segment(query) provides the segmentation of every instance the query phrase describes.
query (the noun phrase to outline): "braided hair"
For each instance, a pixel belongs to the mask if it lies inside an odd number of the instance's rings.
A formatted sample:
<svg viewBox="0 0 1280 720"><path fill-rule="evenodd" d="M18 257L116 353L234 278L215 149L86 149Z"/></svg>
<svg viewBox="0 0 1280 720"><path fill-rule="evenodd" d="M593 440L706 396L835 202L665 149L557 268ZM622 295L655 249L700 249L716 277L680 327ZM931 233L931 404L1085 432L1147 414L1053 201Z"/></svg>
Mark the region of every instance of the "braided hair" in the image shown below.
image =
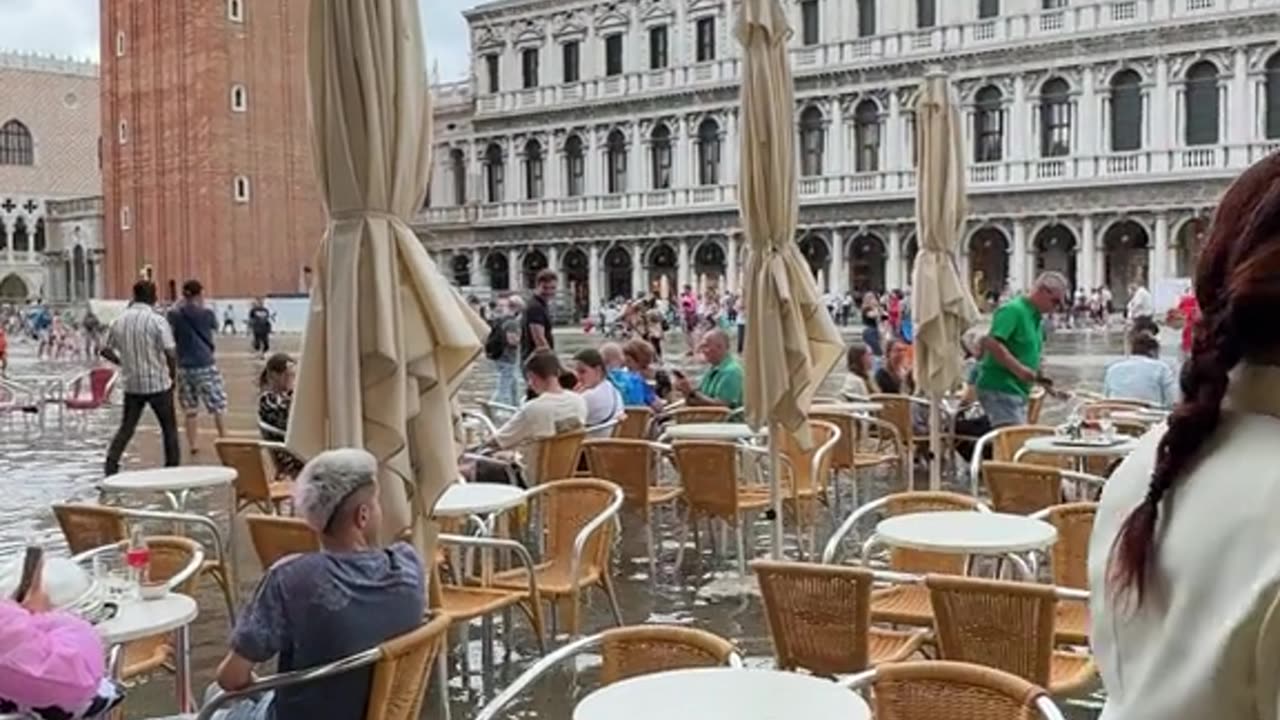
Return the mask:
<svg viewBox="0 0 1280 720"><path fill-rule="evenodd" d="M1194 329L1191 355L1182 368L1180 381L1183 399L1169 417L1167 429L1157 448L1154 467L1145 498L1125 520L1112 547L1108 571L1108 586L1113 599L1130 594L1139 606L1149 586L1150 572L1157 554L1157 530L1162 500L1171 495L1220 423L1222 402L1228 388L1230 371L1244 358L1280 345L1274 314L1280 306L1280 153L1274 153L1245 171L1230 187L1221 200L1195 272L1195 292L1203 312Z"/></svg>

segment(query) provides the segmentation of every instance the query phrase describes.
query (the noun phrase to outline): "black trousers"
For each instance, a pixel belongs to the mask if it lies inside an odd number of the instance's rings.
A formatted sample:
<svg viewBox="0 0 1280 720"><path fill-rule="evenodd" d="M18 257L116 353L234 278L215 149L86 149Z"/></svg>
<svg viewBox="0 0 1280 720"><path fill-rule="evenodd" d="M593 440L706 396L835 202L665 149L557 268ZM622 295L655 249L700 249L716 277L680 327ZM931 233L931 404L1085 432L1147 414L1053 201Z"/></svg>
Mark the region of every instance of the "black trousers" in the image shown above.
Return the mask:
<svg viewBox="0 0 1280 720"><path fill-rule="evenodd" d="M265 354L270 351L269 338L269 332L265 332L255 331L253 334L253 345L252 347L254 351L259 351Z"/></svg>
<svg viewBox="0 0 1280 720"><path fill-rule="evenodd" d="M125 393L121 424L109 447L105 465L105 475L110 476L119 472L120 460L126 447L132 438L141 417L144 407L149 406L155 415L161 430L165 460L165 466L176 466L180 464L180 453L173 395L171 389L159 393L149 394Z"/></svg>

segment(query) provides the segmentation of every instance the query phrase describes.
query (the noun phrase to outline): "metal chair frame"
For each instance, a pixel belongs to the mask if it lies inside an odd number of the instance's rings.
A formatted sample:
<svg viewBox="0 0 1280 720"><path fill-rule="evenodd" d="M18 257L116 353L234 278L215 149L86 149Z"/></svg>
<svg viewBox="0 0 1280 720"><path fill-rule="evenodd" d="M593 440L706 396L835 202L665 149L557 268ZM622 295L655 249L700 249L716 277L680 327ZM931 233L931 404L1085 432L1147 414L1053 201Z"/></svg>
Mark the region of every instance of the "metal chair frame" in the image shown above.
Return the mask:
<svg viewBox="0 0 1280 720"><path fill-rule="evenodd" d="M880 669L874 668L838 681L840 685L855 691L864 693L868 690L872 690ZM1034 703L1044 720L1066 720L1065 716L1048 695L1044 693L1039 695L1035 698ZM976 666L988 671L995 671L994 669L981 666Z"/></svg>
<svg viewBox="0 0 1280 720"><path fill-rule="evenodd" d="M854 510L834 532L824 548L821 558L821 563L828 564L836 560L846 536L850 534L857 525L858 521L876 511L883 509L894 499L894 495L890 495L872 501ZM978 501L973 511L984 513L990 513L991 509L984 503ZM861 545L864 561L868 549L865 543L870 543L874 538L874 533Z"/></svg>

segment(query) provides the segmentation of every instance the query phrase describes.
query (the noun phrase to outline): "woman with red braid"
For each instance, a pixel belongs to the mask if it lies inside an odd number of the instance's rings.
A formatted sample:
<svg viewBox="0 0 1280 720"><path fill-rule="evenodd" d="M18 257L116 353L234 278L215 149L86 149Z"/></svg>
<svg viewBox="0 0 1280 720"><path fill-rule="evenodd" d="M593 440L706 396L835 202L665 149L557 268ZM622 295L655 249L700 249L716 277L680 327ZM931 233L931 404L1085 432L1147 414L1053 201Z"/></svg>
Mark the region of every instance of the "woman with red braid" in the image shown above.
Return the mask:
<svg viewBox="0 0 1280 720"><path fill-rule="evenodd" d="M1090 545L1091 643L1108 695L1102 720L1274 720L1280 712L1280 320L1280 154L1273 154L1242 174L1223 196L1196 271L1194 286L1201 310L1191 353L1181 372L1182 400L1166 423L1149 433L1109 480L1103 493Z"/></svg>

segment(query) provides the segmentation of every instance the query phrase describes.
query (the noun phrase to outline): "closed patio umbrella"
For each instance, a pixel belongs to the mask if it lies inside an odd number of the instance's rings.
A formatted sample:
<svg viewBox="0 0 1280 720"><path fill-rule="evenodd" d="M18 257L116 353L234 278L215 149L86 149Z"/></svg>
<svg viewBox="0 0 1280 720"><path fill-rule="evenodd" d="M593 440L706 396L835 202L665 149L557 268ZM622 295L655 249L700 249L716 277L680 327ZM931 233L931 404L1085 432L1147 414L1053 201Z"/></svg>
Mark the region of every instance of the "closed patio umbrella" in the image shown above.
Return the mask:
<svg viewBox="0 0 1280 720"><path fill-rule="evenodd" d="M741 161L739 184L740 213L748 252L743 281L749 326L745 348L745 419L754 428L769 426L771 470L775 516L773 554L780 557L782 528L778 439L782 432L791 433L807 445L806 413L821 382L837 363L844 348L840 334L820 299L811 273L794 240L798 213L793 81L789 63L787 41L791 33L780 0L743 0L736 34L743 48Z"/></svg>
<svg viewBox="0 0 1280 720"><path fill-rule="evenodd" d="M963 370L961 335L976 322L979 313L957 270L956 250L967 213L966 182L959 114L951 98L947 77L940 70L930 70L923 81L916 105L916 137L919 160L917 186L917 214L919 250L914 263L912 309L916 335L914 352L916 383L930 395L930 488L939 489L941 482L940 401L959 384Z"/></svg>
<svg viewBox="0 0 1280 720"><path fill-rule="evenodd" d="M457 475L449 401L465 370L479 353L487 328L439 271L407 223L426 196L432 162L432 119L417 2L413 0L312 0L310 13L308 70L315 163L330 222L318 256L286 443L305 458L331 447L364 447L379 459L384 541L414 525L421 545L428 542L424 519L442 488Z"/></svg>

